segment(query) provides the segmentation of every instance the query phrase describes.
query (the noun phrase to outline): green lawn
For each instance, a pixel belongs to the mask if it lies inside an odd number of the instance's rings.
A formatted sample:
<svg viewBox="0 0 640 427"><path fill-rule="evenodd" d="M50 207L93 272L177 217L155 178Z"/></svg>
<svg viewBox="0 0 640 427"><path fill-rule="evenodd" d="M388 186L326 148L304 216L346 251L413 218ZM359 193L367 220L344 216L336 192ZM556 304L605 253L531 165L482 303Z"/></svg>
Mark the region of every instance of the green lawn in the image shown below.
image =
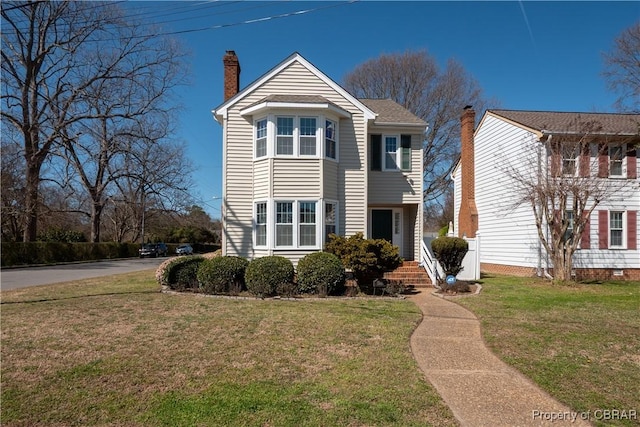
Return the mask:
<svg viewBox="0 0 640 427"><path fill-rule="evenodd" d="M591 411L592 419L601 425L640 425L640 282L617 282L560 286L536 279L500 277L489 277L482 280L483 290L479 296L460 298L456 301L473 311L481 319L483 335L490 348L506 362L518 369L552 395L578 412ZM636 411L635 420L605 420L605 410Z"/></svg>
<svg viewBox="0 0 640 427"><path fill-rule="evenodd" d="M379 426L457 425L451 413L425 379L411 355L409 336L421 318L420 310L410 301L383 299L337 299L295 301L227 299L187 295L160 294L151 271L65 284L2 292L2 335L1 422L3 426L63 425L192 426L232 425L237 426Z"/></svg>

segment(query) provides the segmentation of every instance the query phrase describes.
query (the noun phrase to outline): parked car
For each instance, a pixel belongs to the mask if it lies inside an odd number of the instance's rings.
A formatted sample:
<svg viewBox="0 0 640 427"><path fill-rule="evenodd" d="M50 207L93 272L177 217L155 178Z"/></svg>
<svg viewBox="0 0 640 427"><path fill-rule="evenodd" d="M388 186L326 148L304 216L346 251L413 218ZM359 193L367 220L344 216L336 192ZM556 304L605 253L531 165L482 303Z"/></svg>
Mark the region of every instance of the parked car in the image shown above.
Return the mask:
<svg viewBox="0 0 640 427"><path fill-rule="evenodd" d="M157 256L167 256L168 254L168 248L166 244L164 243L156 243L155 245Z"/></svg>
<svg viewBox="0 0 640 427"><path fill-rule="evenodd" d="M139 250L139 256L140 258L149 257L157 257L158 255L155 244L144 244Z"/></svg>
<svg viewBox="0 0 640 427"><path fill-rule="evenodd" d="M176 250L176 254L181 255L189 255L193 253L193 248L188 244L181 244L183 245L179 245Z"/></svg>

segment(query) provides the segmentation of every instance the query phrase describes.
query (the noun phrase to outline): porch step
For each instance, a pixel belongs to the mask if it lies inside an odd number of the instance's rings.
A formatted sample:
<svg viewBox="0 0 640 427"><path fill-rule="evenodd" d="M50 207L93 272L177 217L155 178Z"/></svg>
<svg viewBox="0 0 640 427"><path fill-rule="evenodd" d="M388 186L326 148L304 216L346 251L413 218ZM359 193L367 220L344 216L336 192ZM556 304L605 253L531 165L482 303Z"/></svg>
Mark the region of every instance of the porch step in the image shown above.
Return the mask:
<svg viewBox="0 0 640 427"><path fill-rule="evenodd" d="M432 283L424 268L421 267L417 261L405 261L403 264L393 271L384 273L384 278L390 280L398 280L403 282L405 286L412 285L416 287L433 287Z"/></svg>

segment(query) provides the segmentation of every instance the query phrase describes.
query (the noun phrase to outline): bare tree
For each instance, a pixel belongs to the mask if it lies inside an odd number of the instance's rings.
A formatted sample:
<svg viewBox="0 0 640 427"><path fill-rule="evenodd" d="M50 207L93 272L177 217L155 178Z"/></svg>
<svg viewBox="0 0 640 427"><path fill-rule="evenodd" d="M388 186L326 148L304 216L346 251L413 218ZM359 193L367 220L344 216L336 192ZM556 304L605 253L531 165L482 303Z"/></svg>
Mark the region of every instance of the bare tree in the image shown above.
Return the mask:
<svg viewBox="0 0 640 427"><path fill-rule="evenodd" d="M620 94L616 102L616 108L621 111L634 112L640 112L640 20L632 26L624 30L615 41L612 52L604 54L605 70L603 74L607 81L609 88Z"/></svg>
<svg viewBox="0 0 640 427"><path fill-rule="evenodd" d="M451 184L449 177L458 155L459 139L459 112L466 105L470 104L482 109L485 104L479 84L465 71L462 65L454 60L449 60L444 70L440 69L435 59L425 51L408 51L401 54L385 54L361 64L344 77L344 87L358 98L373 98L392 99L428 123L429 128L424 143L424 195L427 202L440 198Z"/></svg>
<svg viewBox="0 0 640 427"><path fill-rule="evenodd" d="M130 138L138 120L152 120L157 117L166 122L164 115L171 109L166 97L181 80L181 51L172 41L152 35L142 35L135 23L127 21L115 2L2 2L2 117L3 123L12 126L22 134L25 164L24 240L35 240L37 235L38 197L43 176L42 167L54 150L70 165L91 198L92 241L99 241L100 217L108 184L127 172L117 168L117 158L121 155L123 134Z"/></svg>
<svg viewBox="0 0 640 427"><path fill-rule="evenodd" d="M553 265L553 278L559 282L571 280L575 253L581 247L589 248L589 226L591 214L599 205L623 194L631 180L616 180L606 179L609 173L607 163L598 161L601 156L608 156L610 139L599 134L599 128L591 127L567 135L554 135L537 146L537 156L527 155L525 163L516 167L505 161L506 176L511 179L512 191L518 196L512 208L524 205L530 206L534 215L538 237ZM615 138L616 145L626 142L623 138Z"/></svg>

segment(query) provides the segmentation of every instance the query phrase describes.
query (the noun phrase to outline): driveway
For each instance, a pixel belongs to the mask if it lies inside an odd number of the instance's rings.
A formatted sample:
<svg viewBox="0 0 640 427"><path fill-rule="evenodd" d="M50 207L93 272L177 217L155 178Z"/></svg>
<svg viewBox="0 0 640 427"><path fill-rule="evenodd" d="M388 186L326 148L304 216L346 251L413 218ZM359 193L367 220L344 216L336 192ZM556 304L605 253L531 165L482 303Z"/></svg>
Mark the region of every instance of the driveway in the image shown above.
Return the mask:
<svg viewBox="0 0 640 427"><path fill-rule="evenodd" d="M0 290L6 290L78 280L145 270L156 269L158 265L166 259L162 258L127 259L121 260L107 260L98 262L69 264L50 266L4 269L0 273Z"/></svg>

